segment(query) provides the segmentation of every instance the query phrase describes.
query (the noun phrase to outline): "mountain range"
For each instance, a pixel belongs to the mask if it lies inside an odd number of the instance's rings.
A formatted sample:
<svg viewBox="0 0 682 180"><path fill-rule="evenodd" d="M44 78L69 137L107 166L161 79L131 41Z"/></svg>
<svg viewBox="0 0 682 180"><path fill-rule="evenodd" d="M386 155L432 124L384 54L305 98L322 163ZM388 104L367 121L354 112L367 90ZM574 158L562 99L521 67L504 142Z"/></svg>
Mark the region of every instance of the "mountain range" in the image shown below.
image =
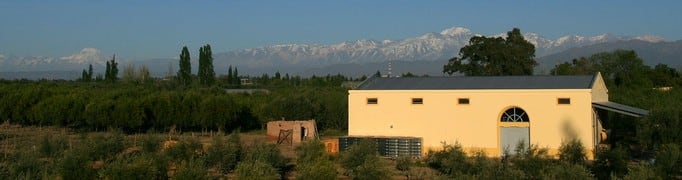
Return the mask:
<svg viewBox="0 0 682 180"><path fill-rule="evenodd" d="M278 72L302 75L337 73L348 75L358 75L372 73L378 70L385 71L389 61L393 62L395 74L410 72L417 74L439 74L444 63L449 59L458 55L459 49L466 45L472 36L482 36L464 27L453 27L437 32L427 33L417 37L395 40L380 40L364 39L348 41L337 44L281 44L223 52L214 53L214 66L217 74L225 74L230 65L239 67L241 74L259 75L265 73ZM633 36L620 36L608 34L593 36L567 35L553 40L536 33L524 33L524 38L536 46L536 56L541 66L550 67L558 61L566 61L579 56L588 56L596 52L610 51L616 48L633 49L639 53L649 64L657 62L665 62L676 67L681 64L678 59L682 58L682 45L681 41L670 42L661 37L651 35ZM102 67L109 58L101 55L100 51L94 48L86 48L73 55L62 57L47 57L41 56L23 57L0 54L0 71L74 71L78 72L91 63L96 67ZM166 75L173 66L177 67L177 59L155 59L149 60L122 61L120 64L132 63L138 65L147 65L155 75ZM506 36L506 32L485 36ZM192 58L194 65L197 58ZM672 58L659 58L663 56Z"/></svg>

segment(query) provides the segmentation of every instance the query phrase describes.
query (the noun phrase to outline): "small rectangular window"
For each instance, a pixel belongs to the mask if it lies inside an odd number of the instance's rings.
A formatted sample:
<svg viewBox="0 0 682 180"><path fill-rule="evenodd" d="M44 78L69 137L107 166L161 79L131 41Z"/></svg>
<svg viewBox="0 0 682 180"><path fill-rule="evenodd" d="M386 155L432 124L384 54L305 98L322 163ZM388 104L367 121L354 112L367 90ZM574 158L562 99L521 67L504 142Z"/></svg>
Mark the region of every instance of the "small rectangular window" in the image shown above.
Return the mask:
<svg viewBox="0 0 682 180"><path fill-rule="evenodd" d="M367 104L378 104L378 99L376 98L367 98Z"/></svg>
<svg viewBox="0 0 682 180"><path fill-rule="evenodd" d="M412 104L423 104L423 99L421 98L412 98Z"/></svg>
<svg viewBox="0 0 682 180"><path fill-rule="evenodd" d="M571 104L570 98L558 98L558 104Z"/></svg>
<svg viewBox="0 0 682 180"><path fill-rule="evenodd" d="M458 104L469 104L469 98L459 98L458 100Z"/></svg>

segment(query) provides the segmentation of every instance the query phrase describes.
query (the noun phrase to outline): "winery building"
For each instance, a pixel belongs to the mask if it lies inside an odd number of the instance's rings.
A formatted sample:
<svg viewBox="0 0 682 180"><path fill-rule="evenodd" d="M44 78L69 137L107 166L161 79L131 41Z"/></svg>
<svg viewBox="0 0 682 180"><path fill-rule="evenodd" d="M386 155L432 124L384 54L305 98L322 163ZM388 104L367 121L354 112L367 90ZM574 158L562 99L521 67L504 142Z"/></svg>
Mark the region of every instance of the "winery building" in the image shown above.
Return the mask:
<svg viewBox="0 0 682 180"><path fill-rule="evenodd" d="M600 73L592 76L496 76L474 77L373 77L367 80L354 89L349 91L348 100L348 138L376 138L407 137L420 139L419 147L422 155L430 149L437 150L442 148L442 143L452 144L459 143L466 152L483 151L490 156L500 156L507 150L512 152L520 140L549 150L550 154L555 155L564 140L568 138L564 132L569 127L584 145L589 158L593 158L593 151L606 137L597 112L600 109L637 117L646 116L648 111L609 101L607 89Z"/></svg>

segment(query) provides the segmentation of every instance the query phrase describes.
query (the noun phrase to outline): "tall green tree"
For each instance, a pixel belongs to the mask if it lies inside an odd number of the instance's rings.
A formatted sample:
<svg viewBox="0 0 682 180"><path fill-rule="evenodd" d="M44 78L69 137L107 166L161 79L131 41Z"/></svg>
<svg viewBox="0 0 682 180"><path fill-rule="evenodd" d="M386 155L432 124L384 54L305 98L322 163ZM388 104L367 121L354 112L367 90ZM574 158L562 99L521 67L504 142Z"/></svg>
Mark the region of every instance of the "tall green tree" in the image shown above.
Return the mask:
<svg viewBox="0 0 682 180"><path fill-rule="evenodd" d="M468 45L460 49L459 57L453 57L443 68L443 72L451 75L455 73L462 73L468 76L494 76L517 75L533 75L533 68L538 64L535 60L535 49L534 45L524 39L523 36L518 28L515 28L507 33L506 39L501 37L494 37L476 36L471 38Z"/></svg>
<svg viewBox="0 0 682 180"><path fill-rule="evenodd" d="M201 84L205 86L210 86L214 84L215 80L215 73L213 64L213 60L212 53L210 45L206 45L200 48L199 53L200 53L199 58L199 66L198 73L199 79Z"/></svg>
<svg viewBox="0 0 682 180"><path fill-rule="evenodd" d="M187 85L191 83L191 71L190 54L188 48L184 46L181 52L180 56L179 65L179 69L177 73L177 77L180 82L185 85Z"/></svg>
<svg viewBox="0 0 682 180"><path fill-rule="evenodd" d="M81 80L85 82L89 82L93 80L93 69L92 64L90 64L88 70L86 71L85 69L83 70Z"/></svg>
<svg viewBox="0 0 682 180"><path fill-rule="evenodd" d="M115 54L112 59L106 63L105 80L111 82L115 82L118 78L118 72L119 72L118 68L118 64L115 60Z"/></svg>

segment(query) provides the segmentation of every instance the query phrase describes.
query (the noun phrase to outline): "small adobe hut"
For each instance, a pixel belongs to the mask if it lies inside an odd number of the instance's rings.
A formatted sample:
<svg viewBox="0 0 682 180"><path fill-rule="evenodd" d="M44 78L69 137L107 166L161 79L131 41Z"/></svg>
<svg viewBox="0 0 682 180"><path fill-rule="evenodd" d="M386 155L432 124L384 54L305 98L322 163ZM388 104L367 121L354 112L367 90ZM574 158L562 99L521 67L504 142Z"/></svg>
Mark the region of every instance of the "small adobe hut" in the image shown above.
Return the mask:
<svg viewBox="0 0 682 180"><path fill-rule="evenodd" d="M287 121L281 120L283 121L271 121L267 123L267 141L275 141L279 144L297 144L307 140L313 139L318 137L317 131L316 124L315 120L301 120Z"/></svg>

